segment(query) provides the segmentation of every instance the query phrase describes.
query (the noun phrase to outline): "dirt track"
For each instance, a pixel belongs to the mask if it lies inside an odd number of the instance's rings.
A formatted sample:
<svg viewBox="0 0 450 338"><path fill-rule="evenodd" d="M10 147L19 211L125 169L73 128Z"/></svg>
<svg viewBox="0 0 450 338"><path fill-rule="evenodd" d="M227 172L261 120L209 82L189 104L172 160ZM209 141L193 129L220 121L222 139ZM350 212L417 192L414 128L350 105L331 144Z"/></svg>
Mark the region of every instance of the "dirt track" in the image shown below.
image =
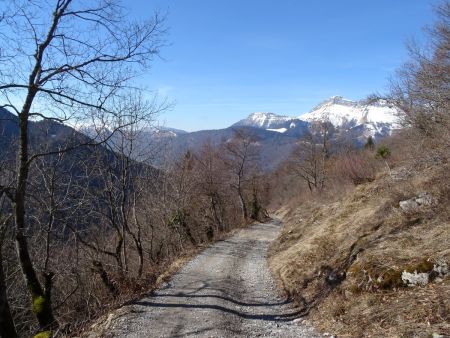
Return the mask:
<svg viewBox="0 0 450 338"><path fill-rule="evenodd" d="M292 305L279 296L277 289L270 275L266 261L266 253L268 245L278 234L281 223L274 221L270 223L256 225L240 231L231 238L217 243L206 249L183 268L165 285L151 296L119 310L119 314L110 317L107 327L101 336L108 337L318 337L311 328L301 324L301 320L296 320L298 312Z"/></svg>

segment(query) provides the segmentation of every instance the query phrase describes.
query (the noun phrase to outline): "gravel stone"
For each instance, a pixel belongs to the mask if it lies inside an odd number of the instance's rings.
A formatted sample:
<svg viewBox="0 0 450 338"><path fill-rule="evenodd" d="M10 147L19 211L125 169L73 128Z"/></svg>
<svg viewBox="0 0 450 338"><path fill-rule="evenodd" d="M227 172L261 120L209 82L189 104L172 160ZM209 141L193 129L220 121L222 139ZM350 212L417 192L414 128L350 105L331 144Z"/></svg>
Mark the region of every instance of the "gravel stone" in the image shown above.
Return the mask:
<svg viewBox="0 0 450 338"><path fill-rule="evenodd" d="M301 337L321 337L313 328L298 320L300 311L285 299L281 297L268 269L266 255L269 243L275 239L280 229L281 221L275 220L269 223L258 224L242 230L226 240L218 242L206 249L186 265L168 282L150 296L120 309L121 315L108 318L109 322L102 333L97 332L97 336L112 337L282 337L286 338Z"/></svg>

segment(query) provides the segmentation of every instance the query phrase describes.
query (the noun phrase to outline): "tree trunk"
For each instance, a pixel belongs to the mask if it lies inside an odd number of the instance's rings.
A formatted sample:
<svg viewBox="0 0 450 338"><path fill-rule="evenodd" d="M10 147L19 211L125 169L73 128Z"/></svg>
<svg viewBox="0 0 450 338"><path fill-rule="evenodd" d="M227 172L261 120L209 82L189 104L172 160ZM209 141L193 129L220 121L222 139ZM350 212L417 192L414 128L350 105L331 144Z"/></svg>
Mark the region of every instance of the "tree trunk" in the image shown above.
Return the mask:
<svg viewBox="0 0 450 338"><path fill-rule="evenodd" d="M104 268L101 262L97 260L93 261L93 270L98 273L104 285L108 290L113 297L117 297L119 294L119 290L110 278Z"/></svg>
<svg viewBox="0 0 450 338"><path fill-rule="evenodd" d="M16 191L14 198L14 214L16 245L20 265L30 293L32 301L32 310L39 324L40 330L47 330L58 326L52 312L50 294L50 290L44 290L38 278L31 259L29 252L27 240L24 234L26 228L25 213L25 202L29 171L28 154L28 114L31 107L31 104L36 92L30 90L22 111L19 117L19 128L20 132L19 143L17 172L18 172Z"/></svg>
<svg viewBox="0 0 450 338"><path fill-rule="evenodd" d="M138 254L139 259L138 274L138 278L142 277L144 261L143 254L143 248L141 238L141 225L138 219L136 211L136 193L134 193L133 196L133 204L132 208L134 220L137 230L137 235L133 235L133 234L129 228L129 230L134 240L135 244Z"/></svg>
<svg viewBox="0 0 450 338"><path fill-rule="evenodd" d="M4 272L3 267L3 259L1 250L0 246L0 337L9 337L13 338L17 337L17 333L15 329L14 322L11 314L6 292L6 285Z"/></svg>
<svg viewBox="0 0 450 338"><path fill-rule="evenodd" d="M115 259L117 263L117 268L118 272L123 279L124 275L124 269L122 259L122 250L123 242L123 237L120 231L118 229L117 233L118 235L117 242L115 250Z"/></svg>
<svg viewBox="0 0 450 338"><path fill-rule="evenodd" d="M239 198L239 199L241 207L242 213L245 222L248 218L248 214L247 209L246 207L244 198L241 190L239 186L238 192Z"/></svg>
<svg viewBox="0 0 450 338"><path fill-rule="evenodd" d="M216 210L219 208L220 210L220 202L217 201L214 195L213 195L210 200L215 222L217 225L218 230L221 232L224 230L222 219L220 215L219 216L220 211Z"/></svg>
<svg viewBox="0 0 450 338"><path fill-rule="evenodd" d="M138 267L138 271L137 275L139 279L142 275L143 271L143 266L144 262L143 257L143 249L141 244L140 243L136 243L137 252L138 252L139 263Z"/></svg>

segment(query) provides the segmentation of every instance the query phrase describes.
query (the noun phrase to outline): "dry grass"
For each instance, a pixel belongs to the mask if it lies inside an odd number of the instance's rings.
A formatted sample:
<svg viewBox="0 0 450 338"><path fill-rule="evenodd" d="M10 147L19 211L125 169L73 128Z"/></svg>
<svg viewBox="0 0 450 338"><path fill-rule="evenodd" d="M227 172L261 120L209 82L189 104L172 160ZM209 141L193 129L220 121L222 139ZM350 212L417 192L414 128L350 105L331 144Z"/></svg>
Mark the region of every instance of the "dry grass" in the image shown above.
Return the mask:
<svg viewBox="0 0 450 338"><path fill-rule="evenodd" d="M406 288L399 279L403 270L426 269L438 261L450 262L450 166L445 164L440 166L430 165L417 168L398 167L393 172L380 174L374 181L360 186L339 201L317 206L317 201L306 201L292 211L279 210L287 224L279 238L271 247L269 260L272 272L287 293L305 306L305 310L318 329L349 337L369 336L376 337L426 337L434 333L450 335L450 278L437 279L423 287ZM416 196L422 192L431 193L438 202L434 205L423 208L412 214L405 214L399 207L399 201ZM397 173L408 172L407 177L398 177Z"/></svg>

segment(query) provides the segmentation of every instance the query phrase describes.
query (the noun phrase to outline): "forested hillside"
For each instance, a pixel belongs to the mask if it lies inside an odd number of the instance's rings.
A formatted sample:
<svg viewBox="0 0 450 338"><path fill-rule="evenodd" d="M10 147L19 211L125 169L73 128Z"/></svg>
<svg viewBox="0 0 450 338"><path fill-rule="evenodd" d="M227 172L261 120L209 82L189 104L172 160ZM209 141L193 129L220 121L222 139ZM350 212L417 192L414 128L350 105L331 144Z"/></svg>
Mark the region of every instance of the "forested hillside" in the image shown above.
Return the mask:
<svg viewBox="0 0 450 338"><path fill-rule="evenodd" d="M165 43L165 18L156 12L145 22L127 21L123 7L116 1L85 2L66 0L41 3L22 1L4 3L1 8L2 44L1 65L1 94L0 229L0 333L2 337L31 336L38 333L43 337L72 334L105 311L156 286L160 276L172 262L203 243L208 243L225 232L262 216L260 197L263 191L258 171L254 164L253 139L237 132L225 146L211 147L206 144L197 153L187 152L178 160L155 169L151 164L159 150L151 145L137 146L138 136L151 126L156 115L166 109L165 101L148 95L144 90L132 84L132 79L147 70ZM90 127L89 137L78 131Z"/></svg>

